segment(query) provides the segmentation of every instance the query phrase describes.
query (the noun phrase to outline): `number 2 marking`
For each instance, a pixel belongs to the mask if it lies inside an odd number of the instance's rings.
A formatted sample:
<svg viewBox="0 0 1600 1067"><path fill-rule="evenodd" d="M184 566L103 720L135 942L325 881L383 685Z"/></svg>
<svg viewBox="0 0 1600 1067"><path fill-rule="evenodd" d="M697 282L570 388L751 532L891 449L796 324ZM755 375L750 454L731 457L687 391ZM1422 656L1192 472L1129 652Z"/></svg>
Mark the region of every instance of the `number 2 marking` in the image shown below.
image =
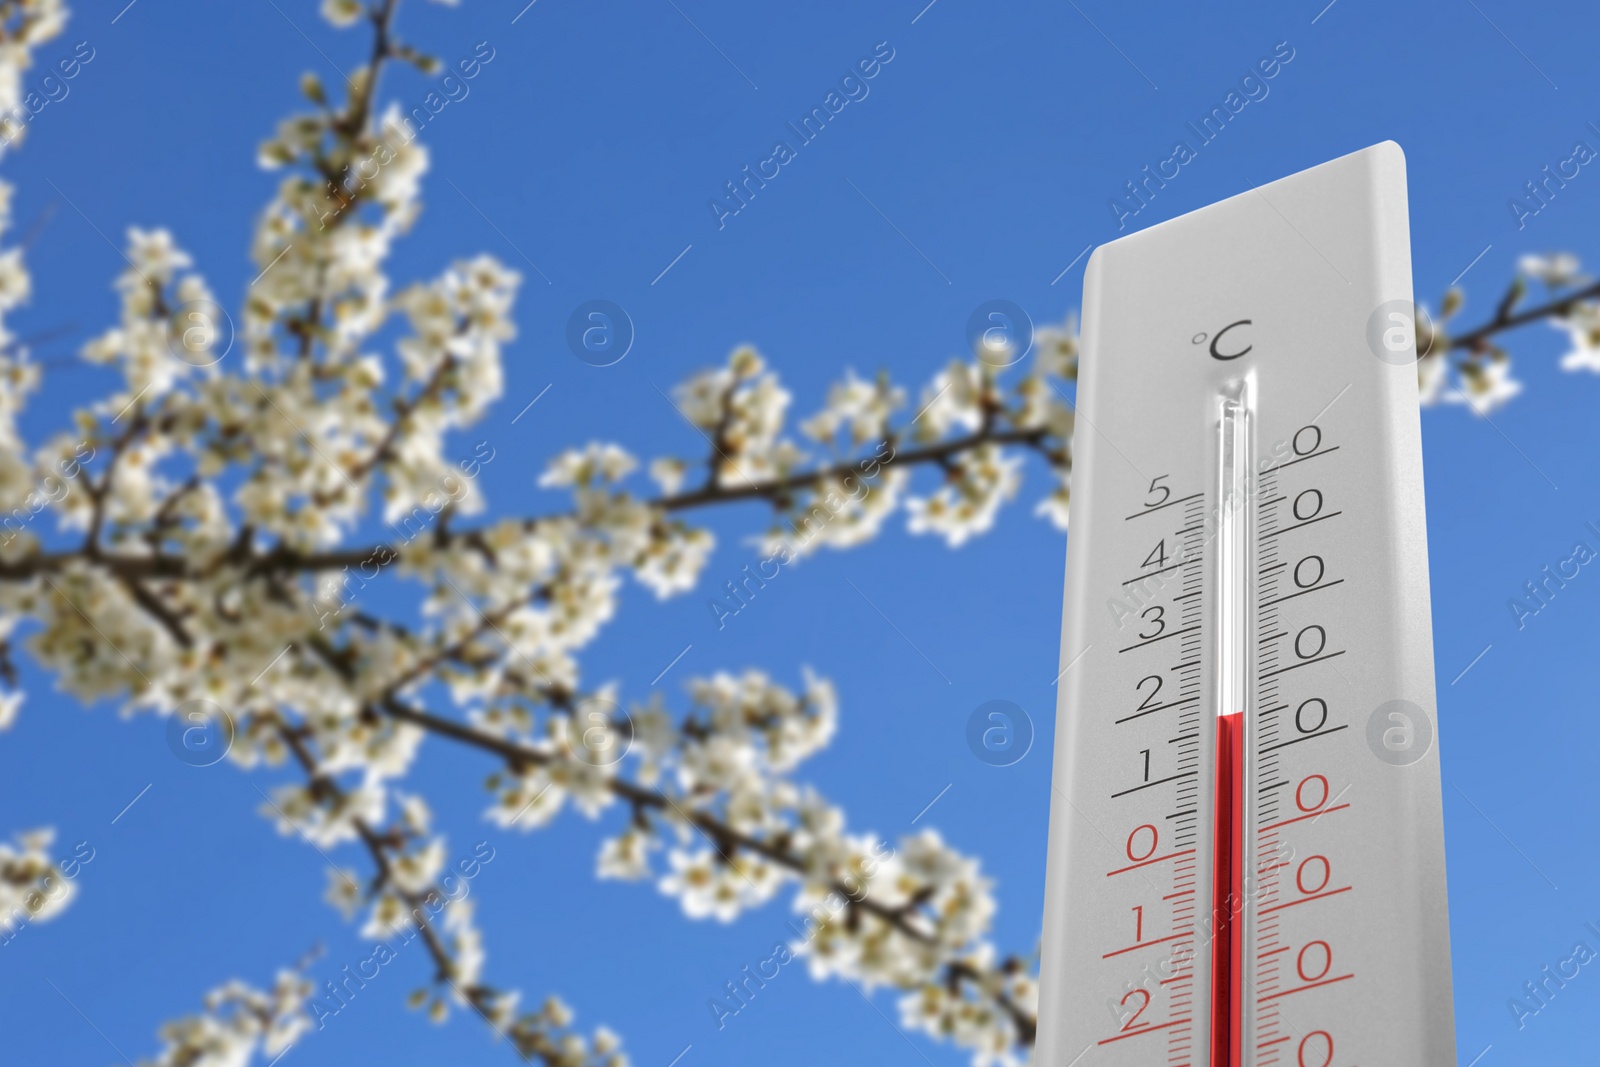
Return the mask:
<svg viewBox="0 0 1600 1067"><path fill-rule="evenodd" d="M1120 1003L1126 1006L1130 998L1142 996L1143 1000L1138 1007L1122 1026L1121 1031L1125 1032L1135 1029L1135 1022L1139 1016L1149 1005L1151 998L1150 992L1141 988L1136 988L1125 994Z"/></svg>

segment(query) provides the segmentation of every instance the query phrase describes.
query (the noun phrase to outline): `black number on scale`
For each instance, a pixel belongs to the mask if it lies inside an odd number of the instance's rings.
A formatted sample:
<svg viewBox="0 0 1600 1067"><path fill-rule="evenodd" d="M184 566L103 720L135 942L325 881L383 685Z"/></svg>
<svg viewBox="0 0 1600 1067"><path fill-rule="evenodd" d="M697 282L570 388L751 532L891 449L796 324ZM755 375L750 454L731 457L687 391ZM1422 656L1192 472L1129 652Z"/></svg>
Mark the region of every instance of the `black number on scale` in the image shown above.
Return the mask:
<svg viewBox="0 0 1600 1067"><path fill-rule="evenodd" d="M1296 586L1302 589L1307 589L1318 585L1324 575L1325 568L1323 558L1317 555L1310 555L1301 559L1295 566L1293 573L1293 579Z"/></svg>
<svg viewBox="0 0 1600 1067"><path fill-rule="evenodd" d="M1154 631L1149 633L1140 632L1138 636L1145 640L1152 640L1159 636L1164 631L1166 624L1164 620L1164 606L1156 605L1145 609L1141 614L1141 618L1149 619L1155 627ZM1150 617L1153 612L1155 617Z"/></svg>
<svg viewBox="0 0 1600 1067"><path fill-rule="evenodd" d="M1321 433L1320 428L1313 424L1304 427L1297 431L1292 440L1293 453L1298 456L1306 456L1317 451L1321 443ZM1310 446L1302 448L1302 437L1308 433L1312 434Z"/></svg>
<svg viewBox="0 0 1600 1067"><path fill-rule="evenodd" d="M1328 718L1328 709L1326 701L1320 698L1310 698L1301 703L1295 712L1295 727L1302 734L1316 733L1324 727ZM1308 725L1308 721L1315 715L1315 722Z"/></svg>
<svg viewBox="0 0 1600 1067"><path fill-rule="evenodd" d="M1323 497L1320 491L1315 489L1308 489L1297 495L1291 507L1295 518L1303 522L1314 518L1323 510Z"/></svg>
<svg viewBox="0 0 1600 1067"><path fill-rule="evenodd" d="M1145 711L1151 707L1163 685L1163 681L1160 675L1152 675L1142 678L1136 685L1136 690L1142 693L1144 684L1148 682L1154 682L1155 686L1141 704L1134 711Z"/></svg>
<svg viewBox="0 0 1600 1067"><path fill-rule="evenodd" d="M1164 504L1170 497L1171 491L1169 487L1158 484L1171 476L1163 475L1152 479L1147 495L1154 497L1159 492L1160 496L1154 499L1146 499L1145 508L1153 508Z"/></svg>
<svg viewBox="0 0 1600 1067"><path fill-rule="evenodd" d="M1303 660L1313 659L1320 655L1326 647L1326 633L1324 628L1318 625L1311 625L1302 629L1296 636L1294 642L1294 648L1296 656Z"/></svg>
<svg viewBox="0 0 1600 1067"><path fill-rule="evenodd" d="M1145 568L1156 567L1161 567L1165 565L1166 555L1164 545L1164 539L1162 539L1140 565Z"/></svg>
<svg viewBox="0 0 1600 1067"><path fill-rule="evenodd" d="M1148 782L1149 778L1150 757L1151 749L1140 750L1143 757L1143 781Z"/></svg>

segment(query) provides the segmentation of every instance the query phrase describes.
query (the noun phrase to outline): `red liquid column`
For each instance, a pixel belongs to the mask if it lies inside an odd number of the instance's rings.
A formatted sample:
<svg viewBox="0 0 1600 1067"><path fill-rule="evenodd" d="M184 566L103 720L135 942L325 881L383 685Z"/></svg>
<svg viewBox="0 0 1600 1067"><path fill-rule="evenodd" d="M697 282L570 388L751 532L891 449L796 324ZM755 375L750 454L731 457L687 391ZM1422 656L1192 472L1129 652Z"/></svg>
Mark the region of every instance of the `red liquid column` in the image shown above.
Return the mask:
<svg viewBox="0 0 1600 1067"><path fill-rule="evenodd" d="M1210 1067L1240 1067L1242 1061L1244 960L1243 955L1246 779L1245 715L1249 689L1249 543L1253 525L1249 473L1250 383L1248 378L1225 384L1218 398L1218 475L1216 697L1217 718L1213 845L1211 1048Z"/></svg>
<svg viewBox="0 0 1600 1067"><path fill-rule="evenodd" d="M1244 752L1244 716L1242 711L1218 716L1214 846L1214 869L1212 963L1212 1034L1211 1067L1240 1067L1241 1057L1243 951L1242 940L1243 872Z"/></svg>

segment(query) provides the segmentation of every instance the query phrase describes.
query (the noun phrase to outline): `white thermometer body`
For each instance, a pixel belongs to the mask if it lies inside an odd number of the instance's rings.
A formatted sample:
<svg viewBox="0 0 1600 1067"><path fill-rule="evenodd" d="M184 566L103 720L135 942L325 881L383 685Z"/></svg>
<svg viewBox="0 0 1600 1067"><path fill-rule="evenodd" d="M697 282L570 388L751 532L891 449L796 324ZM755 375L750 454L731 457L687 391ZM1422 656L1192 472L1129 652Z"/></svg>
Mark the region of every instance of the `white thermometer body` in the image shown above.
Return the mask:
<svg viewBox="0 0 1600 1067"><path fill-rule="evenodd" d="M1383 1067L1448 1067L1455 1057L1404 160L1398 146L1385 142L1098 248L1087 267L1051 821L1037 1062L1048 1067Z"/></svg>

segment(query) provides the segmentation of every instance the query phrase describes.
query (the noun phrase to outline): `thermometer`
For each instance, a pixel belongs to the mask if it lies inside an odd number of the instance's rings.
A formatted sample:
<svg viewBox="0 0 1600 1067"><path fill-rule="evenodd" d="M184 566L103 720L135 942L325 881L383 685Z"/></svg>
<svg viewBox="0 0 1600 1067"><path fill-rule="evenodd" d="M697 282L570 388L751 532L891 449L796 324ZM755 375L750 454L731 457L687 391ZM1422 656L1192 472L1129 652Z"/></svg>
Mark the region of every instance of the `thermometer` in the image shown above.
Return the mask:
<svg viewBox="0 0 1600 1067"><path fill-rule="evenodd" d="M1037 1059L1045 1067L1447 1067L1455 1058L1404 156L1385 142L1097 248L1087 267L1047 884Z"/></svg>

